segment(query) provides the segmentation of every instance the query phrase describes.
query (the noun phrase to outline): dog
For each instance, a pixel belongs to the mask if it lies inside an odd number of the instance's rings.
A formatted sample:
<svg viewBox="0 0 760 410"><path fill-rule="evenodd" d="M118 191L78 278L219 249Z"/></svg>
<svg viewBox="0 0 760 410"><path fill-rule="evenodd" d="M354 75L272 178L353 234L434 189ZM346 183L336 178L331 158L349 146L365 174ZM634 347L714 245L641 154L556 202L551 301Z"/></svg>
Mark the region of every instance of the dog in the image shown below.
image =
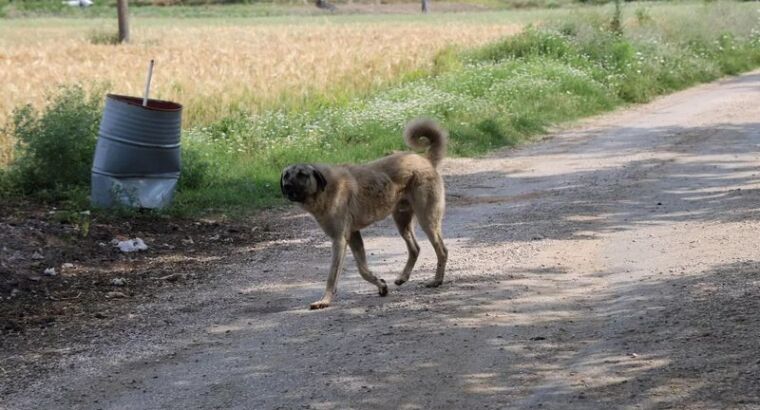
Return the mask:
<svg viewBox="0 0 760 410"><path fill-rule="evenodd" d="M380 296L386 296L389 288L384 280L376 277L368 267L360 230L391 215L408 250L408 258L405 266L394 283L399 286L408 281L420 251L414 232L415 219L419 223L435 250L437 261L435 277L425 285L436 288L443 282L448 253L442 238L442 220L445 208L444 183L437 169L446 153L448 134L435 121L419 118L407 124L402 137L411 150L427 150L422 154L411 152L399 152L362 165L349 165L295 164L286 167L281 174L280 185L283 195L309 212L332 241L332 259L324 297L310 305L311 310L329 307L335 295L338 277L342 271L346 247L350 247L362 278L376 286Z"/></svg>

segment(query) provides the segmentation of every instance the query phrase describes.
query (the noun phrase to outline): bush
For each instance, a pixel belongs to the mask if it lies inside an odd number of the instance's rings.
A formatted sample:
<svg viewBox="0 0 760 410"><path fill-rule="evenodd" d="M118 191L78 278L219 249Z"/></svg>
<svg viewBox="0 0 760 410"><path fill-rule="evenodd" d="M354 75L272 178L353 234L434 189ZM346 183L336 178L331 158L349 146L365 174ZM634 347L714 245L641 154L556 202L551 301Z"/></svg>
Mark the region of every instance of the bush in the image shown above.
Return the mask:
<svg viewBox="0 0 760 410"><path fill-rule="evenodd" d="M15 159L3 179L16 190L24 194L34 194L42 198L55 200L67 198L73 189L88 185L90 180L90 169L94 151L102 109L100 94L96 93L88 96L81 86L71 86L60 89L60 93L51 98L47 107L41 113L28 105L14 111L10 126L4 130L17 141Z"/></svg>
<svg viewBox="0 0 760 410"><path fill-rule="evenodd" d="M102 91L88 93L80 86L61 87L49 100L45 110L39 111L28 105L14 110L9 126L0 130L17 142L14 154L15 158L7 169L0 168L0 192L6 194L27 195L48 201L73 201L84 207L90 183L91 167L98 135L99 125L102 114ZM182 148L182 166L179 190L201 189L210 178L213 170L212 163L204 153L205 145L197 145L186 135Z"/></svg>
<svg viewBox="0 0 760 410"><path fill-rule="evenodd" d="M557 58L562 58L572 51L566 38L553 32L539 30L529 26L526 31L520 34L482 47L473 51L466 53L465 58L473 62L487 62L494 63L508 59L514 59L534 57Z"/></svg>
<svg viewBox="0 0 760 410"><path fill-rule="evenodd" d="M184 144L181 150L182 161L181 174L179 181L179 189L181 190L201 188L208 179L208 176L211 170L211 163L203 155L200 149Z"/></svg>

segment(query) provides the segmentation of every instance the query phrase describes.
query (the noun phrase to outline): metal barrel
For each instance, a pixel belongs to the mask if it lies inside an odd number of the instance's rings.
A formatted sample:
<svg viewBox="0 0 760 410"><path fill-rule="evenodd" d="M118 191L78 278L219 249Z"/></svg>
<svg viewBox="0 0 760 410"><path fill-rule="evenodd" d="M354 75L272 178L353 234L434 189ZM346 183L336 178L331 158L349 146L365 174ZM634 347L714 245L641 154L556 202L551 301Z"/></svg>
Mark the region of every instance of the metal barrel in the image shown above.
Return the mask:
<svg viewBox="0 0 760 410"><path fill-rule="evenodd" d="M108 94L99 130L99 134L93 161L91 176L91 201L94 206L102 207L125 206L140 208L163 208L171 203L180 173L180 142L182 105L173 102L149 99L147 105L143 107L141 98Z"/></svg>

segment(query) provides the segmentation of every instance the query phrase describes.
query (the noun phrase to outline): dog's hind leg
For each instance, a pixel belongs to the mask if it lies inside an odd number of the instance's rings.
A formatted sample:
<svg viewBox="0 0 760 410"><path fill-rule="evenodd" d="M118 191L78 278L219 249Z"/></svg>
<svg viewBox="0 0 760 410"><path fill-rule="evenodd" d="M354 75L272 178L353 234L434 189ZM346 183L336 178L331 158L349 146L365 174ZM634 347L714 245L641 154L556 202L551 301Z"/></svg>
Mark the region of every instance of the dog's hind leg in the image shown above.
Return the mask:
<svg viewBox="0 0 760 410"><path fill-rule="evenodd" d="M425 225L421 220L420 225L428 237L436 253L438 261L434 279L425 283L425 286L430 287L438 287L443 281L448 255L448 251L444 244L442 239L440 223L433 223L429 225Z"/></svg>
<svg viewBox="0 0 760 410"><path fill-rule="evenodd" d="M393 214L393 218L400 234L405 241L409 255L405 266L402 272L397 278L394 283L399 286L408 281L412 270L413 269L419 255L420 249L419 245L416 240L414 233L414 214L410 209L404 210L396 209Z"/></svg>
<svg viewBox="0 0 760 410"><path fill-rule="evenodd" d="M346 240L343 235L341 235L333 239L332 250L332 261L328 277L325 294L321 300L320 300L309 305L311 309L321 309L329 306L336 292L337 282L339 276L343 268L343 263L345 258Z"/></svg>
<svg viewBox="0 0 760 410"><path fill-rule="evenodd" d="M434 279L425 283L426 287L438 287L443 281L448 256L448 252L443 242L442 236L441 225L443 214L443 203L439 200L431 200L427 201L414 203L416 215L421 227L430 241L436 253L438 262ZM433 195L427 198L434 199L438 199L438 193L434 193ZM442 200L442 191L440 195Z"/></svg>
<svg viewBox="0 0 760 410"><path fill-rule="evenodd" d="M355 258L360 275L367 281L377 286L378 290L380 296L386 296L388 292L388 288L384 280L376 277L369 269L367 263L365 250L362 238L359 230L351 233L349 240L349 245Z"/></svg>

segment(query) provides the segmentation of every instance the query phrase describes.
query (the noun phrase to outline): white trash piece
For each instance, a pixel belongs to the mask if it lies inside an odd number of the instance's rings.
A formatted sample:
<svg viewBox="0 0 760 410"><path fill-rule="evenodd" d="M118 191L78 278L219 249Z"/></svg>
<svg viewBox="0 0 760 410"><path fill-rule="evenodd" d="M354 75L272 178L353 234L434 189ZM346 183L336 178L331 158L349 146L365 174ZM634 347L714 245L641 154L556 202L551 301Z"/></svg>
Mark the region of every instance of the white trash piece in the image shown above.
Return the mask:
<svg viewBox="0 0 760 410"><path fill-rule="evenodd" d="M113 240L114 246L118 247L122 252L127 253L139 251L143 251L148 249L148 247L141 238L135 238L122 241L119 241L115 239Z"/></svg>

